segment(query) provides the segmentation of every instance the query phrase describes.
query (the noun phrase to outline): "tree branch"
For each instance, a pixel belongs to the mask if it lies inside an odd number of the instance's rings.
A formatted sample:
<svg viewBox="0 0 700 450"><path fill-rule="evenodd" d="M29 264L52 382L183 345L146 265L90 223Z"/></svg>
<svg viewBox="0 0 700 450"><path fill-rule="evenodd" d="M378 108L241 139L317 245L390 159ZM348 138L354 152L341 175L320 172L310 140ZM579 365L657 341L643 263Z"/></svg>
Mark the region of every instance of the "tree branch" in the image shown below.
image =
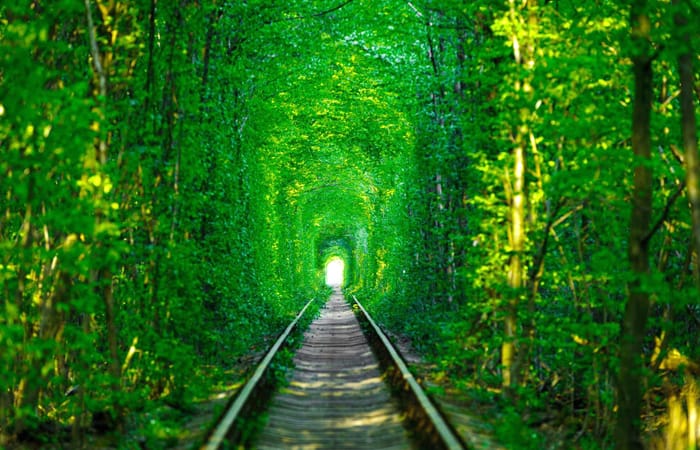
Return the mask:
<svg viewBox="0 0 700 450"><path fill-rule="evenodd" d="M562 222L556 219L556 217L565 203L565 199L561 199L556 204L547 221L545 226L543 240L533 262L532 268L528 276L530 284L534 283L541 277L544 261L547 251L549 240L550 231L559 223Z"/></svg>
<svg viewBox="0 0 700 450"><path fill-rule="evenodd" d="M672 196L668 199L663 212L661 216L654 225L642 241L644 244L648 243L655 233L660 229L663 224L668 218L671 208L677 199L683 191L685 187L685 181L683 181L678 185L677 189Z"/></svg>
<svg viewBox="0 0 700 450"><path fill-rule="evenodd" d="M430 21L423 12L420 11L411 1L407 1L407 4L411 10L415 13L415 17L425 26L439 29L454 30L463 31L472 29L472 27L465 25L453 24L435 23ZM431 9L431 11L436 11L435 9Z"/></svg>
<svg viewBox="0 0 700 450"><path fill-rule="evenodd" d="M266 24L273 24L288 21L299 20L303 20L311 18L321 17L341 9L354 1L355 0L347 0L329 9L320 11L306 15L296 15L291 17L287 17L275 20L270 20L264 23Z"/></svg>
<svg viewBox="0 0 700 450"><path fill-rule="evenodd" d="M94 71L98 79L100 103L104 106L104 102L106 102L107 92L107 76L105 72L100 53L92 15L91 0L84 0L85 5L91 56L93 61ZM100 164L105 164L107 161L107 144L102 131L98 142L98 153L97 158Z"/></svg>
<svg viewBox="0 0 700 450"><path fill-rule="evenodd" d="M352 2L354 0L348 0L334 7L324 11L318 12L314 14L311 15L311 17L319 17L336 11L346 6Z"/></svg>
<svg viewBox="0 0 700 450"><path fill-rule="evenodd" d="M102 97L106 96L106 76L103 69L101 61L101 57L98 46L92 15L91 0L85 0L84 2L86 10L87 21L90 45L90 50L93 61L94 69L99 81L99 92Z"/></svg>

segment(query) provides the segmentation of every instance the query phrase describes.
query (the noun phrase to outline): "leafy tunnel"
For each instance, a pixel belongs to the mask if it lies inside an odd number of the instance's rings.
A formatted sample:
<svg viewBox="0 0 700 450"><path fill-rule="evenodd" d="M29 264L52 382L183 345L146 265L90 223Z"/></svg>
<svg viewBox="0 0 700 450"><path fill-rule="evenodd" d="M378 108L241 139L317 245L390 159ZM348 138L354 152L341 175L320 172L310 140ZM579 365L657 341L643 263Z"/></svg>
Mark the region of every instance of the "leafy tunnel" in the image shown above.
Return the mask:
<svg viewBox="0 0 700 450"><path fill-rule="evenodd" d="M135 428L122 439L144 436L154 449L166 446L179 435L162 406L186 411L218 386L242 379L245 362L261 351L310 298L326 300L329 263L342 260L342 289L361 298L386 329L422 358L419 370L440 398L453 397L470 406L485 428L507 448L545 448L545 442L587 448L675 445L693 449L697 442L697 379L700 374L699 326L700 182L697 158L698 47L697 0L510 1L404 0L83 0L18 0L0 4L0 446L21 444L25 437L72 427L72 441L84 443L89 430Z"/></svg>

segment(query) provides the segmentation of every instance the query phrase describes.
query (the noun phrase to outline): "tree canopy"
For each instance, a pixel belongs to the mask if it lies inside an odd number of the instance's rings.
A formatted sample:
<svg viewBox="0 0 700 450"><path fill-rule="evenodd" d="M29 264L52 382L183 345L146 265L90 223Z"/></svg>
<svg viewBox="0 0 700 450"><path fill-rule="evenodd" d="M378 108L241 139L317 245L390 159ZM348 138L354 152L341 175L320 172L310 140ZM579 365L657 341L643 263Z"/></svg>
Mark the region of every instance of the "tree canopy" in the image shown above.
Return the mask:
<svg viewBox="0 0 700 450"><path fill-rule="evenodd" d="M425 376L468 398L471 405L498 405L492 433L508 448L580 447L585 448L695 448L698 430L700 199L697 133L700 33L698 0L504 1L406 0L83 0L18 0L0 5L0 355L0 444L20 442L40 430L68 430L74 446L86 446L86 429L131 427L129 420L165 402L184 410L208 391L214 369L222 371L259 349L312 297L325 298L326 264L339 258L344 264L344 289L359 296L393 335L406 337L431 366ZM152 447L167 446L177 433L137 420Z"/></svg>

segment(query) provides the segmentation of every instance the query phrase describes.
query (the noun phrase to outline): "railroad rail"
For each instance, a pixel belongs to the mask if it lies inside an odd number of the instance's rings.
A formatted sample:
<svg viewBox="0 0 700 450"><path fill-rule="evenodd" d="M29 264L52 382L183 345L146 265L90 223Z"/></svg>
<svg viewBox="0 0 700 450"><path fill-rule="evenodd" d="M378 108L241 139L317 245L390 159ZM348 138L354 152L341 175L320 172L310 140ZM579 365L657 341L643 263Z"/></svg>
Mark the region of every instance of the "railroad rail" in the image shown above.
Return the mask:
<svg viewBox="0 0 700 450"><path fill-rule="evenodd" d="M306 305L273 345L246 383L231 400L201 449L240 448L277 449L285 448L344 449L393 449L422 448L455 450L467 448L424 392L390 341L356 298L349 304L338 289L331 297L304 335L303 345L296 351L292 375L288 385L278 390L270 373L274 359L300 321L311 302ZM261 416L268 416L264 425Z"/></svg>

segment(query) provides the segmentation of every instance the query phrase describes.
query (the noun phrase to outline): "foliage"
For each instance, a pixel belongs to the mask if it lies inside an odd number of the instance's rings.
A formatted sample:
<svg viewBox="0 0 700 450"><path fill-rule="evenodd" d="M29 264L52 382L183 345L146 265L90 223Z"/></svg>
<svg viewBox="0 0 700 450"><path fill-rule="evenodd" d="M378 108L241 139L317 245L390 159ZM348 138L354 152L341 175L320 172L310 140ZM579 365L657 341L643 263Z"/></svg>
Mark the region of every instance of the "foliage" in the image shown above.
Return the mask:
<svg viewBox="0 0 700 450"><path fill-rule="evenodd" d="M649 320L641 324L645 395L643 417L664 420L668 391L670 409L683 397L689 410L698 366L698 257L692 241L699 232L686 174L693 172L684 156L679 61L689 54L697 92L699 31L694 18L700 7L695 0L646 1L647 38L629 32L630 2L416 0L288 1L51 1L21 0L0 7L0 291L0 442L29 435L44 422L71 428L72 445L84 445L84 431L97 425L119 430L130 418L165 402L183 409L206 388L203 366L231 366L239 357L257 351L292 318L309 297L322 295L325 264L333 258L343 258L347 293L357 293L387 328L404 335L459 387L503 394L502 438L520 436L511 446L538 447L541 436L518 416L556 410L548 421L568 427L571 441L584 437L600 447L611 442L616 409L624 315L630 286L651 299ZM632 153L634 85L633 63L644 48L653 58L652 155L646 162ZM651 223L643 240L649 251L647 271L637 271L627 249L633 239L629 217L636 212L634 166L651 168ZM651 425L644 442L662 439ZM693 439L669 425L673 439Z"/></svg>

